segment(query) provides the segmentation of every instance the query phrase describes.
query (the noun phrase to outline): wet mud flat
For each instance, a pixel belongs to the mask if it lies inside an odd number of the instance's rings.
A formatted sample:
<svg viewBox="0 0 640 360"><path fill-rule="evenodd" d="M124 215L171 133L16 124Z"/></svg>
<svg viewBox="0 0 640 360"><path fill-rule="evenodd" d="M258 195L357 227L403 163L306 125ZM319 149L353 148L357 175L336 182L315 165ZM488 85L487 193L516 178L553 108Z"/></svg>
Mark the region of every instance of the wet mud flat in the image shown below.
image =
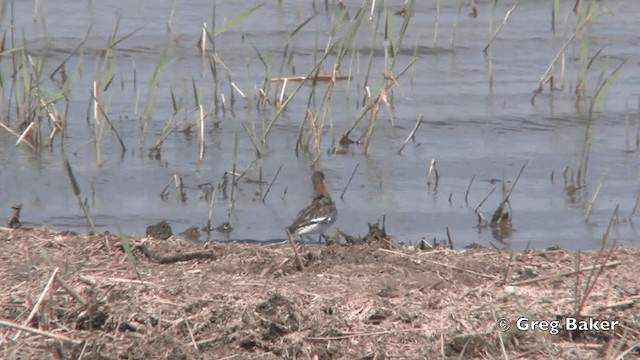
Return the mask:
<svg viewBox="0 0 640 360"><path fill-rule="evenodd" d="M175 239L161 240L100 234L59 233L43 229L0 229L0 358L5 359L336 359L445 358L601 359L640 358L640 248L615 248L611 251L572 253L561 249L526 251L470 250L463 252L437 248L391 247L381 241L349 246L325 246L297 245L305 270L297 270L294 252L289 244L193 243ZM591 329L568 329L569 320Z"/></svg>

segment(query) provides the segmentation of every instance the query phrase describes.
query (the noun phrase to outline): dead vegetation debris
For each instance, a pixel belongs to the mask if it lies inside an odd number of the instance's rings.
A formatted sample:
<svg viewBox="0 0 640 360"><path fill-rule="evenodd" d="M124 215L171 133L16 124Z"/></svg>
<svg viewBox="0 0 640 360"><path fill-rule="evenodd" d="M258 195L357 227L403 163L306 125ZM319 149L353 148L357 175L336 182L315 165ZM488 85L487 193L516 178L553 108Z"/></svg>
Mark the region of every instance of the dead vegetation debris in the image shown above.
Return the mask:
<svg viewBox="0 0 640 360"><path fill-rule="evenodd" d="M425 251L412 247L387 247L384 242L345 246L299 246L306 271L297 271L292 249L288 244L272 245L221 243L198 244L174 240L129 239L136 261L133 265L128 259L119 237L106 233L88 235L24 229L0 228L0 273L0 358L111 359L194 359L217 358L254 359L290 358L321 359L454 358L458 359L503 358L562 358L601 359L640 358L640 310L640 287L637 275L640 270L640 248L616 248L606 262L598 261L597 252L570 253L560 249L518 252L479 250L456 252L443 247ZM602 272L596 283L592 284L579 319L618 320L620 325L612 331L572 331L560 327L557 336L544 331L518 331L514 320L523 316L539 320L562 320L576 315L577 293L584 294L590 276L595 270ZM496 320L502 318L511 320L511 328L504 332L496 331ZM374 223L376 238L383 238L384 228Z"/></svg>

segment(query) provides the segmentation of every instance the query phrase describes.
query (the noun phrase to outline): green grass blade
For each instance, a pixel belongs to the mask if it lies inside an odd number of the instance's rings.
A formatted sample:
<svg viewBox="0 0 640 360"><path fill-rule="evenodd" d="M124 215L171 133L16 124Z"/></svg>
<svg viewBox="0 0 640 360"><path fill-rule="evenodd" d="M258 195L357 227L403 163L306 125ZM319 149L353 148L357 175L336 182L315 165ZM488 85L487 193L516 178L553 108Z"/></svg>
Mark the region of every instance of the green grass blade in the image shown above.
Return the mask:
<svg viewBox="0 0 640 360"><path fill-rule="evenodd" d="M236 16L224 24L221 28L214 32L213 37L220 35L232 29L238 25L257 10L265 4L261 4L245 11Z"/></svg>

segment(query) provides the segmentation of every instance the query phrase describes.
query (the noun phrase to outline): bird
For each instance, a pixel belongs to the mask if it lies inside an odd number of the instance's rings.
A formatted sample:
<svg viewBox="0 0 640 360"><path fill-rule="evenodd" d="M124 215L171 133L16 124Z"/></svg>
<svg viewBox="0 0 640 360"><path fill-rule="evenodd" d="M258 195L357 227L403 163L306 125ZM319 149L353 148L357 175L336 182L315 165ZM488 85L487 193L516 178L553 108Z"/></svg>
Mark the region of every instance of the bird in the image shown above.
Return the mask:
<svg viewBox="0 0 640 360"><path fill-rule="evenodd" d="M309 234L319 234L319 241L321 240L326 230L336 221L338 212L329 192L325 182L325 176L323 172L319 171L315 171L311 178L314 191L314 196L312 202L298 213L295 219L291 225L287 227L287 232L292 235L298 235L302 237Z"/></svg>

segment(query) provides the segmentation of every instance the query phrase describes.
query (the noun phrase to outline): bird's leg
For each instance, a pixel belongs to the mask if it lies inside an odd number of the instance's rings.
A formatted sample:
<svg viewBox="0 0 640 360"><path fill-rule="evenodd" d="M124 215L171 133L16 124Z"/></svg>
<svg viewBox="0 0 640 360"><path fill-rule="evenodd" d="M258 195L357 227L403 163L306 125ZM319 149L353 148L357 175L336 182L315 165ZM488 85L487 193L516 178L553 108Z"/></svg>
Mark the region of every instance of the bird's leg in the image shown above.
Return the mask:
<svg viewBox="0 0 640 360"><path fill-rule="evenodd" d="M323 234L319 234L319 238L318 243L320 245L322 244L322 240Z"/></svg>

